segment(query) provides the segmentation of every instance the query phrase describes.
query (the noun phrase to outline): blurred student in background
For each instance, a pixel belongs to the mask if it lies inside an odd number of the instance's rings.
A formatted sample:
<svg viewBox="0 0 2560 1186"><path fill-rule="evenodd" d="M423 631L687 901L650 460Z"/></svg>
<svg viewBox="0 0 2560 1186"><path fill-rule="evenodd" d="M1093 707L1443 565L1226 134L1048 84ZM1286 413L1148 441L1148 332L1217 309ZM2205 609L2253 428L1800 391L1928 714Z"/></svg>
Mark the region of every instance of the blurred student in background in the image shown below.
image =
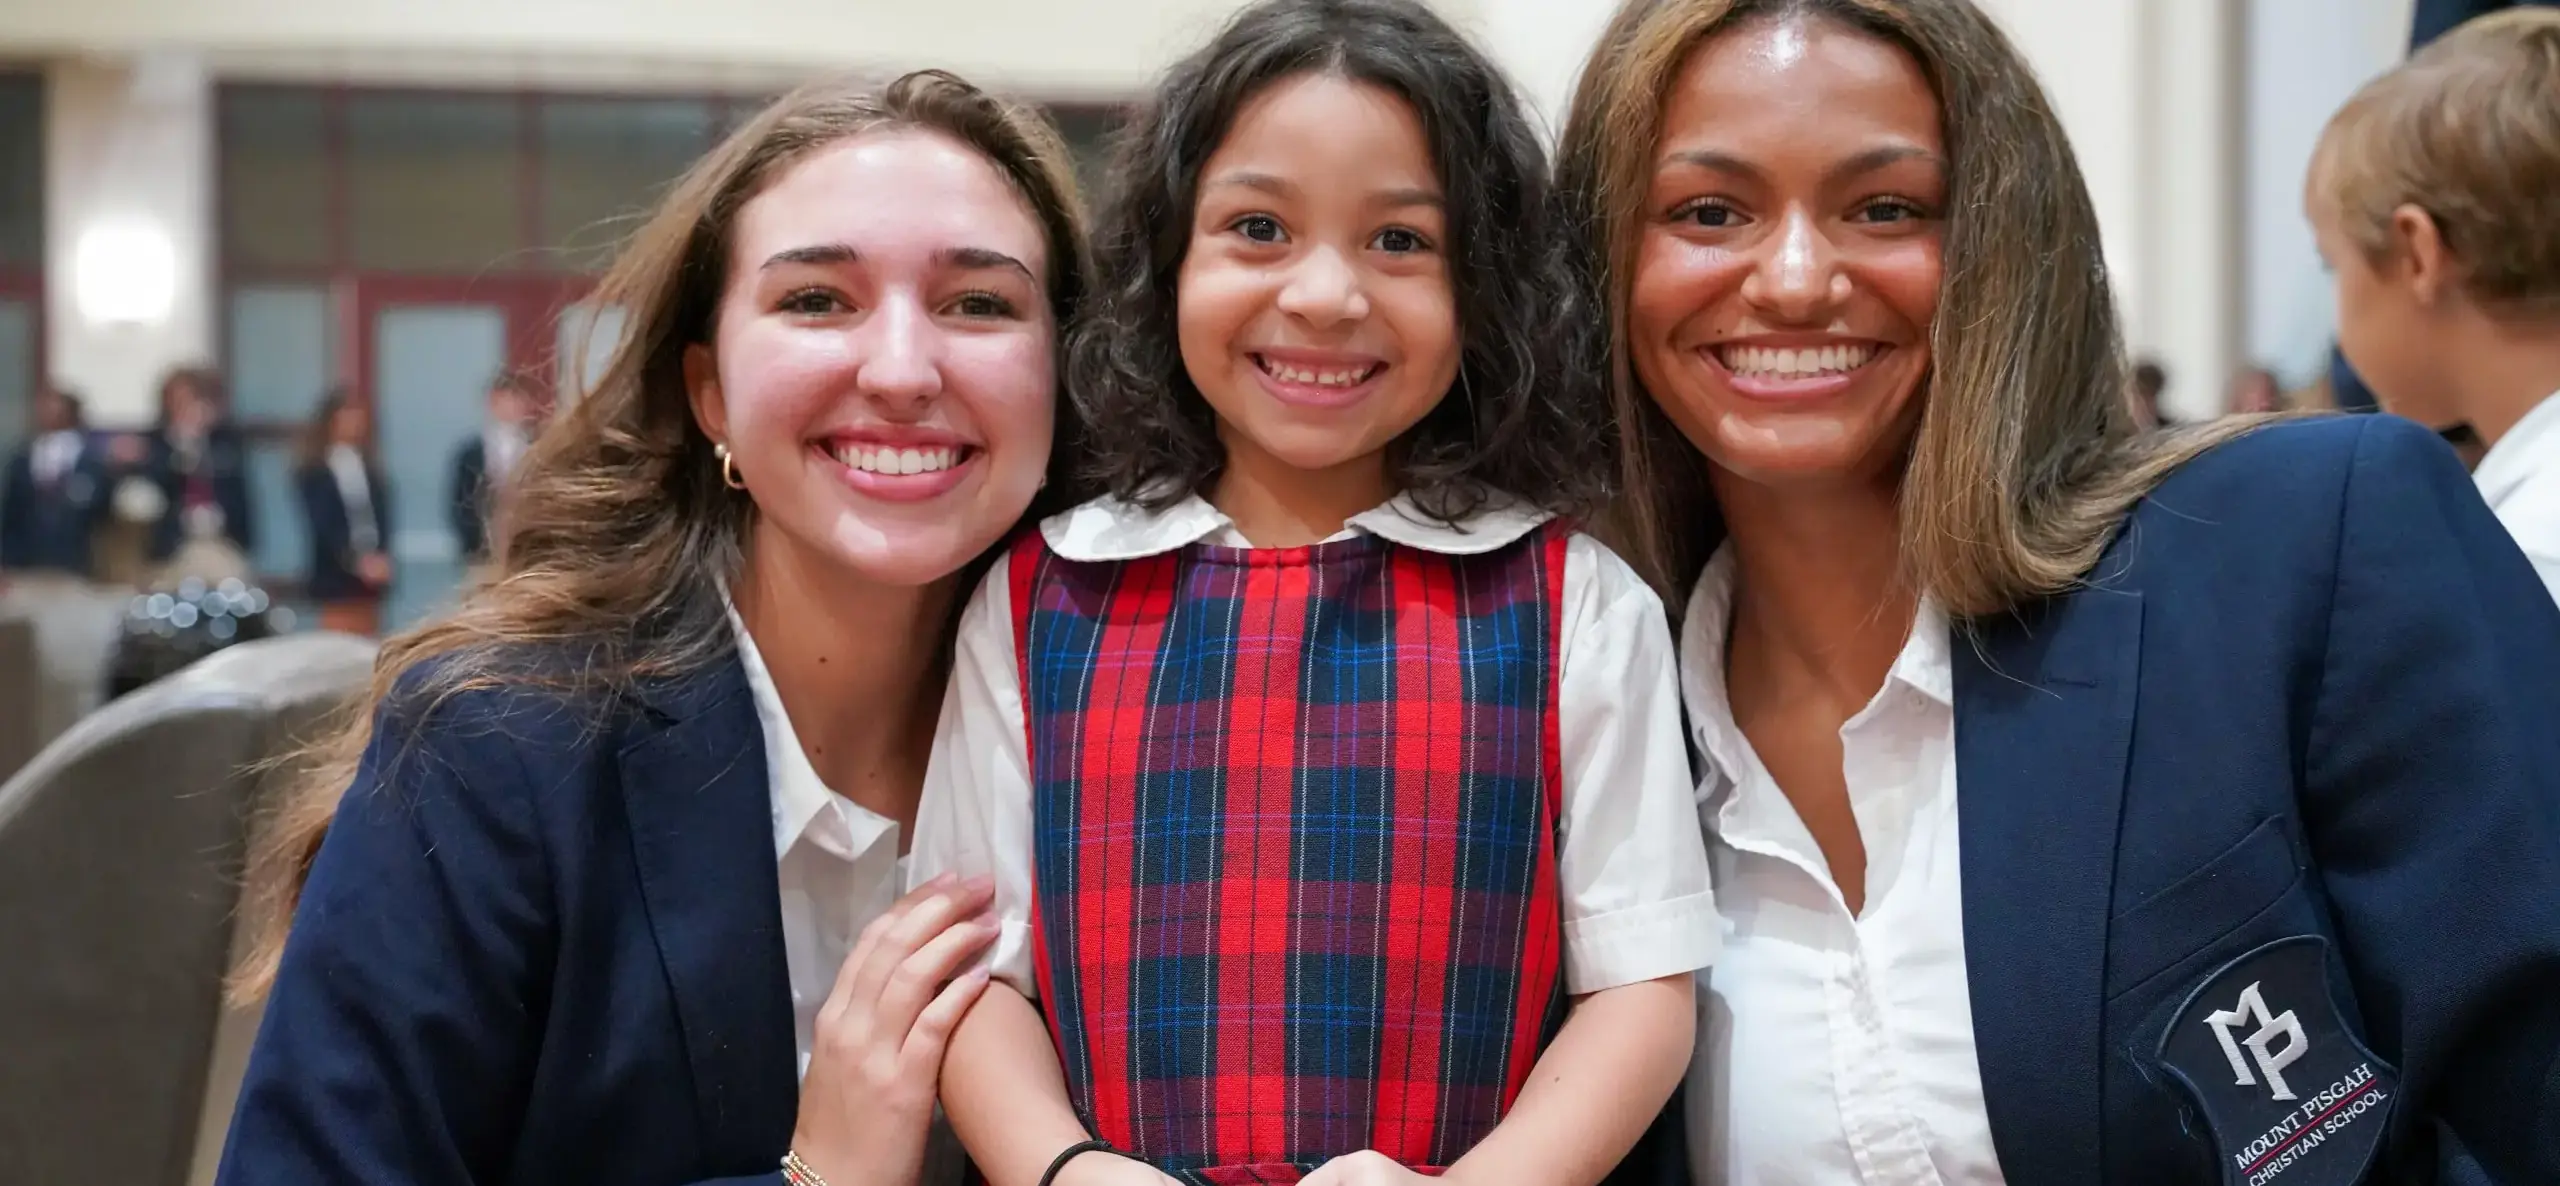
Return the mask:
<svg viewBox="0 0 2560 1186"><path fill-rule="evenodd" d="M107 477L103 453L90 438L80 398L56 386L40 389L33 406L30 440L7 464L5 478L0 478L0 573L19 575L42 571L80 577L92 576L92 535L106 497Z"/></svg>
<svg viewBox="0 0 2560 1186"><path fill-rule="evenodd" d="M330 392L319 404L306 433L296 484L308 523L311 554L307 592L319 605L323 628L370 636L378 629L380 603L393 577L389 554L390 516L382 474L374 450L370 408L345 388Z"/></svg>
<svg viewBox="0 0 2560 1186"><path fill-rule="evenodd" d="M2334 116L2313 158L2304 201L2321 253L2335 274L2340 345L2385 409L2445 432L2465 426L2484 451L2473 472L2480 490L2550 587L2560 594L2560 394L2560 101L2560 8L2529 7L2481 18L2428 45L2403 66L2368 85Z"/></svg>

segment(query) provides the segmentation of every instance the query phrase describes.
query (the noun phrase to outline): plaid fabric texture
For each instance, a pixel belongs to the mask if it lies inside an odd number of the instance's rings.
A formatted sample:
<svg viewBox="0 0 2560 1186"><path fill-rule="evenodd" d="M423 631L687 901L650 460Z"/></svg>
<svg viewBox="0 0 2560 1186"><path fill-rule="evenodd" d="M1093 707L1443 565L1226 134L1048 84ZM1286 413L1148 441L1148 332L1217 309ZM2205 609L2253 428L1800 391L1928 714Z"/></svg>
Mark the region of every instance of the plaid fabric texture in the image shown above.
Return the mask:
<svg viewBox="0 0 2560 1186"><path fill-rule="evenodd" d="M1483 1138L1506 1111L1563 1014L1555 670L1566 530L1550 525L1490 554L1452 557L1363 537L1295 549L1249 550L1202 546L1116 564L1068 562L1030 534L1011 565L1034 791L1036 975L1074 1103L1098 1137L1198 1186L1293 1182L1330 1157L1372 1148L1418 1170L1445 1167Z"/></svg>

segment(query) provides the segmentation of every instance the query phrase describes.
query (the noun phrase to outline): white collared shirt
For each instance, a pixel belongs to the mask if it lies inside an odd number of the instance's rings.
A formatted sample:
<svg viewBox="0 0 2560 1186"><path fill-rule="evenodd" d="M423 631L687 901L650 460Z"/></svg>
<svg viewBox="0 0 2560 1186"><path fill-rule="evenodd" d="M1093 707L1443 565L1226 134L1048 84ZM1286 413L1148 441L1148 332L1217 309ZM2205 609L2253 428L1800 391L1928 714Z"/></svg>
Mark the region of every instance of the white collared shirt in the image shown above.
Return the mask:
<svg viewBox="0 0 2560 1186"><path fill-rule="evenodd" d="M2560 393L2553 394L2529 412L2485 454L2472 475L2485 500L2533 564L2546 585L2560 599Z"/></svg>
<svg viewBox="0 0 2560 1186"><path fill-rule="evenodd" d="M1568 542L1563 587L1558 719L1564 819L1558 859L1568 993L1579 994L1691 971L1713 962L1720 933L1679 725L1675 667L1661 603L1625 563L1594 540L1576 533ZM945 872L992 875L1002 929L992 956L994 974L1027 996L1036 995L1028 939L1033 883L1031 827L1032 793L1007 562L999 561L979 588L960 624L952 685L933 749L917 820L911 883ZM1106 498L1053 517L1040 526L1049 548L1072 561L1120 561L1158 554L1196 543L1250 548L1223 513L1196 495L1157 513ZM1359 532L1442 554L1476 554L1506 545L1542 524L1549 516L1505 502L1453 527L1433 522L1402 497L1353 517L1337 540Z"/></svg>
<svg viewBox="0 0 2560 1186"><path fill-rule="evenodd" d="M492 423L483 429L483 465L484 483L493 488L500 486L508 479L529 444L529 435L523 427L512 424Z"/></svg>
<svg viewBox="0 0 2560 1186"><path fill-rule="evenodd" d="M835 793L822 782L804 753L757 647L732 605L728 613L764 740L775 848L779 867L781 918L793 1011L798 1073L805 1075L810 1060L816 1017L863 928L893 905L899 893L899 825Z"/></svg>
<svg viewBox="0 0 2560 1186"><path fill-rule="evenodd" d="M329 449L326 460L346 512L349 528L350 548L359 555L380 551L382 547L374 510L369 471L363 456L354 446L337 443Z"/></svg>
<svg viewBox="0 0 2560 1186"><path fill-rule="evenodd" d="M1698 1043L1686 1098L1693 1176L1700 1185L1972 1186L2003 1181L1990 1135L1975 1048L1964 951L1950 632L1944 613L1924 599L1911 633L1875 698L1840 728L1845 781L1867 860L1864 914L1852 917L1813 837L1733 719L1724 676L1735 562L1729 547L1719 552L1699 582L1684 622L1680 673L1695 737L1709 764L1699 790L1718 896L1727 924L1723 953L1700 981Z"/></svg>
<svg viewBox="0 0 2560 1186"><path fill-rule="evenodd" d="M59 481L71 472L77 464L84 450L83 432L77 429L59 429L40 435L34 442L30 457L31 476L38 485L48 485Z"/></svg>

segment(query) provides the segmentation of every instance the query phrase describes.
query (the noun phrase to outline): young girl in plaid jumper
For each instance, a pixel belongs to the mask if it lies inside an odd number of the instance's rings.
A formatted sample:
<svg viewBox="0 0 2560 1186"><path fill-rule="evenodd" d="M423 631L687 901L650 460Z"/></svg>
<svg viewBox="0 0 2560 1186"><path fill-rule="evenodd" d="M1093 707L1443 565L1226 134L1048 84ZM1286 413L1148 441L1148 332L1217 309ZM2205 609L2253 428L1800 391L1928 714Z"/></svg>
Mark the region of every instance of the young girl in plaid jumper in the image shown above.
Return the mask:
<svg viewBox="0 0 2560 1186"><path fill-rule="evenodd" d="M1273 0L1251 9L1169 76L1126 134L1099 246L1101 284L1070 344L1069 382L1095 433L1083 446L1108 493L1027 533L967 608L916 833L914 875L988 876L995 885L993 983L951 1041L942 1087L951 1121L994 1186L1404 1182L1428 1175L1509 1186L1589 1186L1624 1156L1682 1076L1693 1031L1692 973L1712 961L1720 936L1680 729L1671 643L1659 601L1623 562L1553 516L1588 505L1607 462L1596 378L1558 372L1563 335L1597 324L1564 271L1540 146L1507 83L1464 39L1412 0Z"/></svg>

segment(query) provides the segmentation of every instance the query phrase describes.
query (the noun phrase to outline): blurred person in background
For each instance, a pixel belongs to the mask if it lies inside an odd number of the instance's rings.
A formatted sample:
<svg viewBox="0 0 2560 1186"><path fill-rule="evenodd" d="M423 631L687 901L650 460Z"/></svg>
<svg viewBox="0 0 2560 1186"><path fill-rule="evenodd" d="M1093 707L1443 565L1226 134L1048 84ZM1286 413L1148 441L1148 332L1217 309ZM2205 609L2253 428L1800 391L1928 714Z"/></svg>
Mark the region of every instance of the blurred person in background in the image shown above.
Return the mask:
<svg viewBox="0 0 2560 1186"><path fill-rule="evenodd" d="M39 389L32 409L31 438L6 465L5 479L0 481L0 579L42 572L85 578L93 577L92 536L106 504L109 478L104 454L87 429L82 401L73 393L53 385Z"/></svg>
<svg viewBox="0 0 2560 1186"><path fill-rule="evenodd" d="M296 485L306 516L312 554L305 591L318 604L322 628L369 636L378 629L380 604L393 576L389 553L390 519L388 499L374 447L371 409L344 388L331 391L320 403L306 431Z"/></svg>
<svg viewBox="0 0 2560 1186"><path fill-rule="evenodd" d="M1070 156L1042 118L940 72L918 72L878 89L820 85L792 93L749 121L673 185L597 290L631 319L601 381L525 454L511 481L501 578L468 592L456 610L388 641L356 712L318 744L251 859L251 951L235 988L267 1000L218 1176L226 1186L365 1182L546 1186L949 1186L965 1168L933 1116L944 1038L985 982L959 973L993 936L986 885L940 880L899 898L899 871L948 674L956 610L991 549L1023 520L1068 499L1073 419L1055 395L1059 336L1090 275Z"/></svg>
<svg viewBox="0 0 2560 1186"><path fill-rule="evenodd" d="M2334 273L2340 343L2384 408L2445 433L2466 428L2482 450L2472 475L2482 494L2556 595L2560 595L2560 8L2534 7L2483 17L2432 43L2403 66L2367 85L2334 116L2315 153L2303 197L2321 253Z"/></svg>
<svg viewBox="0 0 2560 1186"><path fill-rule="evenodd" d="M2263 367L2249 366L2240 369L2232 376L2226 392L2226 410L2233 414L2263 414L2285 410L2287 405L2280 380L2270 371Z"/></svg>
<svg viewBox="0 0 2560 1186"><path fill-rule="evenodd" d="M254 526L247 480L245 443L230 422L217 374L206 368L180 368L161 382L158 421L149 435L119 440L115 453L125 472L114 497L118 515L149 524L148 559L165 570L157 578L164 582L189 575L208 578L246 574L246 559L254 543Z"/></svg>
<svg viewBox="0 0 2560 1186"><path fill-rule="evenodd" d="M2551 6L2560 0L2414 0L2409 51L2413 54L2439 37L2474 18L2518 7ZM2328 365L2327 383L2333 406L2342 411L2361 412L2377 410L2376 396L2351 363L2343 349L2333 346ZM2455 441L2457 451L2464 451L2463 442ZM2464 452L2467 461L2474 456L2474 452Z"/></svg>
<svg viewBox="0 0 2560 1186"><path fill-rule="evenodd" d="M2147 428L2160 428L2173 426L2173 422L2166 412L2163 403L2167 378L2164 366L2155 360L2146 359L2137 363L2133 370L2133 389L2134 405L2138 420Z"/></svg>
<svg viewBox="0 0 2560 1186"><path fill-rule="evenodd" d="M499 374L486 388L487 414L481 433L459 447L453 461L448 505L449 520L466 565L477 568L488 564L492 557L493 524L500 514L500 495L525 452L538 425L540 406L523 380L513 374Z"/></svg>

